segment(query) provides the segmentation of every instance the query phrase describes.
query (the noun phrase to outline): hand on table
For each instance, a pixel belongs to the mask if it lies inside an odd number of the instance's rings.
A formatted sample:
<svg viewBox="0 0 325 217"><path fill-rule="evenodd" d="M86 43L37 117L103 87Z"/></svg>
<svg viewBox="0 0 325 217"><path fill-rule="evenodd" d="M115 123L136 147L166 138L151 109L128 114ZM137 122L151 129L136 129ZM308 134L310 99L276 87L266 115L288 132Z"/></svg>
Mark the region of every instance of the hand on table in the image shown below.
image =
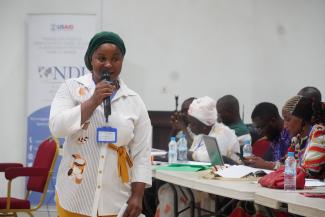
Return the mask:
<svg viewBox="0 0 325 217"><path fill-rule="evenodd" d="M260 157L256 156L252 155L254 156L246 157L244 157L243 161L245 164L245 165L256 168L259 168L272 170L274 166L272 162L265 161L265 160Z"/></svg>

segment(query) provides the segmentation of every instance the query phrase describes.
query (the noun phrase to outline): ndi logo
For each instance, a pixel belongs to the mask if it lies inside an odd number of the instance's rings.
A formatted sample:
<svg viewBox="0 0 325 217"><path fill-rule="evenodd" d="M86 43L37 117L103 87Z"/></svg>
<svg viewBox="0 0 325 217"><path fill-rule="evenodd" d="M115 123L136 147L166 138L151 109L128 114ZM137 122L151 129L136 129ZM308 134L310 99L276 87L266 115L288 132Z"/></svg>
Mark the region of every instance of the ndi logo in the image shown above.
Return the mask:
<svg viewBox="0 0 325 217"><path fill-rule="evenodd" d="M85 67L83 66L79 67L75 66L39 66L38 69L39 76L41 79L48 80L56 80L58 81L67 79L71 78L75 78L79 77L83 75L87 72Z"/></svg>
<svg viewBox="0 0 325 217"><path fill-rule="evenodd" d="M74 25L72 24L50 24L50 27L51 31L72 31L74 29Z"/></svg>

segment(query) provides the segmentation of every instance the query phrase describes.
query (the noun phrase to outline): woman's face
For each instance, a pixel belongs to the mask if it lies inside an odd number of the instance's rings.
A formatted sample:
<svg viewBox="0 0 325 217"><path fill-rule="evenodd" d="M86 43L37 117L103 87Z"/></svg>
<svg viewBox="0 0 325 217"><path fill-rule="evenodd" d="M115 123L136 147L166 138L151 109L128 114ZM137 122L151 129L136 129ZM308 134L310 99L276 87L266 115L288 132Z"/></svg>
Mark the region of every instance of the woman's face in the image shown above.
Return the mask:
<svg viewBox="0 0 325 217"><path fill-rule="evenodd" d="M95 51L92 56L91 63L93 68L92 72L94 76L94 79L96 83L100 81L102 76L102 71L107 70L111 73L111 80L115 80L118 79L120 73L122 68L123 58L124 58L120 50L115 44L105 43L101 45L95 50Z"/></svg>
<svg viewBox="0 0 325 217"><path fill-rule="evenodd" d="M188 118L189 126L192 132L197 135L201 134L205 134L208 135L211 127L207 126L195 118L189 115L188 114Z"/></svg>
<svg viewBox="0 0 325 217"><path fill-rule="evenodd" d="M299 133L300 133L302 126L302 119L299 118L290 114L289 112L283 111L282 110L282 114L284 121L284 126L289 132L291 136L291 137L295 136Z"/></svg>

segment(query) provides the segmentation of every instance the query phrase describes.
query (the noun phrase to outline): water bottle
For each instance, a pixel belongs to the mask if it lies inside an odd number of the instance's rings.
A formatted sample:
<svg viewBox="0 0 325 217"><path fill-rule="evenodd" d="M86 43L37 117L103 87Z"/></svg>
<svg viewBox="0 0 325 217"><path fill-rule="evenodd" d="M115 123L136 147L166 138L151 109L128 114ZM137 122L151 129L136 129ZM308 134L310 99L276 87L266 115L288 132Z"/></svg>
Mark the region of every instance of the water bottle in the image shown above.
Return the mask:
<svg viewBox="0 0 325 217"><path fill-rule="evenodd" d="M185 137L184 133L182 133L177 145L178 145L178 160L181 161L187 161L187 153L188 149L187 145L187 141Z"/></svg>
<svg viewBox="0 0 325 217"><path fill-rule="evenodd" d="M252 156L252 150L251 141L247 139L248 140L244 140L243 151L243 157L248 157Z"/></svg>
<svg viewBox="0 0 325 217"><path fill-rule="evenodd" d="M296 189L296 161L294 157L294 152L288 152L288 155L285 161L284 181L284 190L289 191L295 191Z"/></svg>
<svg viewBox="0 0 325 217"><path fill-rule="evenodd" d="M168 145L169 150L168 151L168 162L171 163L177 163L177 145L175 137L171 137L170 141Z"/></svg>

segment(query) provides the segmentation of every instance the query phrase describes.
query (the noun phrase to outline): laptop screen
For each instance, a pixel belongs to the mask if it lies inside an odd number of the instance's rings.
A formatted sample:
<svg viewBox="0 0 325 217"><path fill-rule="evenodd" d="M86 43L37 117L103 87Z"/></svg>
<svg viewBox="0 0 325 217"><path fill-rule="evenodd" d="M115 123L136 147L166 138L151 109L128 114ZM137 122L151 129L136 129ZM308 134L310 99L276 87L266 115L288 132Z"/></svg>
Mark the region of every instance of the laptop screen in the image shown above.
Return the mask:
<svg viewBox="0 0 325 217"><path fill-rule="evenodd" d="M224 164L223 158L221 154L220 149L219 149L217 141L215 137L207 136L208 135L203 135L202 138L206 147L208 154L210 158L210 161L213 166L216 165L218 165L223 166Z"/></svg>

